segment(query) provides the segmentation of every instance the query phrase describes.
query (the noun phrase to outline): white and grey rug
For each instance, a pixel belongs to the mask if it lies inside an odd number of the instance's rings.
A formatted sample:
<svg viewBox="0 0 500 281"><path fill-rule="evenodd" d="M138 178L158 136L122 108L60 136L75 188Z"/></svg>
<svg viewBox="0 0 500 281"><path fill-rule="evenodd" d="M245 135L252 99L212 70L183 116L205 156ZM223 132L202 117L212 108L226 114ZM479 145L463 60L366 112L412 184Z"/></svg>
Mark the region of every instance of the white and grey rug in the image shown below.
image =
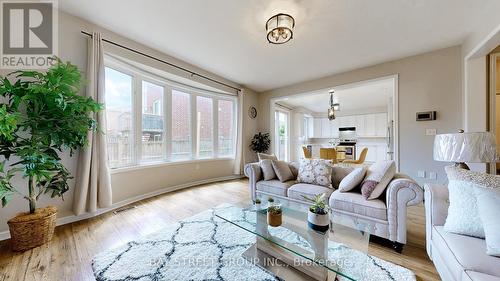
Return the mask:
<svg viewBox="0 0 500 281"><path fill-rule="evenodd" d="M248 261L241 256L243 252L255 243L255 236L244 230L215 216L215 208L171 225L155 233L117 248L98 254L91 263L97 281L123 281L136 280L141 281L158 280L216 280L233 281L246 280L251 281L280 280L270 273ZM415 281L415 276L412 271L394 264L349 248L341 244L329 245L329 258L344 266L339 270L349 276L357 276L356 280L378 281L401 280ZM303 247L309 247L308 242L296 234L284 228L279 227L273 229L271 234ZM255 213L243 210L230 205L222 205L217 207L217 211L231 212L242 220L250 224L255 224ZM351 280L347 278L338 277L340 281Z"/></svg>

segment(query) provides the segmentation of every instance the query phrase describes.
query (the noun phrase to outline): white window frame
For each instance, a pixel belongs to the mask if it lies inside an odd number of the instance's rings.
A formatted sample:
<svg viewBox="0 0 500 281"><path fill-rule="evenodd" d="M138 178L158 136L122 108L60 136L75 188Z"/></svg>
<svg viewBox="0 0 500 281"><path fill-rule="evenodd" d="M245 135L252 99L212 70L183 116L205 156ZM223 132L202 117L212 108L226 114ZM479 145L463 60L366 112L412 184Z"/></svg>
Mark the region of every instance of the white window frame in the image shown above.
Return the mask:
<svg viewBox="0 0 500 281"><path fill-rule="evenodd" d="M105 56L105 66L112 69L128 75L132 77L132 110L131 119L133 120L131 131L134 133L132 147L132 160L130 164L121 165L111 168L114 170L127 169L136 167L178 163L195 162L217 159L235 159L236 150L237 122L237 97L195 88L187 85L181 84L145 71L125 63L120 62L110 56ZM143 81L163 87L163 118L164 124L163 153L162 160L156 161L142 160L142 118L143 110L142 99L143 95L142 90L142 83ZM176 90L190 95L190 103L191 155L189 159L172 161L171 157L172 149L172 90ZM197 132L197 106L196 101L198 96L212 99L212 117L213 121L212 146L212 156L200 158L198 147L199 146ZM218 108L219 100L231 101L233 105L232 110L232 129L231 133L233 137L232 151L231 155L227 155L219 156L219 145Z"/></svg>

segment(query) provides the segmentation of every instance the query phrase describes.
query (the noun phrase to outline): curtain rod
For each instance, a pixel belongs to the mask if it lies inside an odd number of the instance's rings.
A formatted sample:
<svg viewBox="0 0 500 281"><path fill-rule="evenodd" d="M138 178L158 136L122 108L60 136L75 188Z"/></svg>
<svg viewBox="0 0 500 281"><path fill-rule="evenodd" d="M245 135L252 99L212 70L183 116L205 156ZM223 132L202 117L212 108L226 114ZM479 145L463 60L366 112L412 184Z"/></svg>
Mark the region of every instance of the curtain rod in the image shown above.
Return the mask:
<svg viewBox="0 0 500 281"><path fill-rule="evenodd" d="M188 69L169 62L153 56L142 52L131 48L112 41L103 38L102 41L103 41L116 46L127 50L146 57L157 61L178 69L188 73L192 76L197 76L199 77L218 84L222 85L240 92L242 90L239 88L237 88L222 82L216 80L201 74L195 72ZM81 33L90 37L94 36L90 33L85 31L81 31Z"/></svg>

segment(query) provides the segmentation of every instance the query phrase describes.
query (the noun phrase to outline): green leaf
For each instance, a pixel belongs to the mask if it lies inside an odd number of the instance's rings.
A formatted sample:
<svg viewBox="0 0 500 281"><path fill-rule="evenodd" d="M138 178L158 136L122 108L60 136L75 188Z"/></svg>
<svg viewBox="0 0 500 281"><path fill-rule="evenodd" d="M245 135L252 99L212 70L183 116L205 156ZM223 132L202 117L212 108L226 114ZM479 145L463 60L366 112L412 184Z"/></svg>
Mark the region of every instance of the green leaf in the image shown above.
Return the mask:
<svg viewBox="0 0 500 281"><path fill-rule="evenodd" d="M0 198L3 204L7 204L15 191L10 182L14 175L20 174L24 177L31 177L35 179L36 185L46 194L52 197L61 196L69 190L68 181L71 177L70 173L60 162L59 152L69 150L70 154L89 143L87 137L89 131L96 131L98 127L95 115L104 107L89 97L83 97L79 95L80 88L82 84L81 73L76 66L68 62L63 62L56 58L56 64L45 72L31 71L16 71L5 77L0 77L0 95L2 99L0 106L0 155L7 159L11 156L16 156L16 162L7 167L4 163L0 163Z"/></svg>

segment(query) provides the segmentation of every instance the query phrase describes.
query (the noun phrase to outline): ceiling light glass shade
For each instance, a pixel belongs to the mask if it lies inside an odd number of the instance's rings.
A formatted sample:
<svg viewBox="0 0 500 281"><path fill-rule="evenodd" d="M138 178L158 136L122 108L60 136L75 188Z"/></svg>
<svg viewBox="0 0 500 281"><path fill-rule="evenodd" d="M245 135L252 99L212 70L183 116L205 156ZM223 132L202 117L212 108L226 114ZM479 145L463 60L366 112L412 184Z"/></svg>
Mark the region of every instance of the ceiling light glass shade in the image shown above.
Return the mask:
<svg viewBox="0 0 500 281"><path fill-rule="evenodd" d="M333 104L333 108L335 111L339 111L340 109L340 104L339 103L335 103Z"/></svg>
<svg viewBox="0 0 500 281"><path fill-rule="evenodd" d="M330 120L334 120L336 118L335 113L335 112L334 108L329 108L328 111L328 119Z"/></svg>
<svg viewBox="0 0 500 281"><path fill-rule="evenodd" d="M476 133L467 133L445 134L436 135L434 142L434 151L433 156L435 161L454 162L485 163L497 162L499 159L496 142L494 134L487 132L478 132Z"/></svg>
<svg viewBox="0 0 500 281"><path fill-rule="evenodd" d="M287 42L293 38L293 30L295 23L295 21L293 17L287 14L280 13L270 18L266 23L267 39L269 43L278 44L282 44Z"/></svg>

